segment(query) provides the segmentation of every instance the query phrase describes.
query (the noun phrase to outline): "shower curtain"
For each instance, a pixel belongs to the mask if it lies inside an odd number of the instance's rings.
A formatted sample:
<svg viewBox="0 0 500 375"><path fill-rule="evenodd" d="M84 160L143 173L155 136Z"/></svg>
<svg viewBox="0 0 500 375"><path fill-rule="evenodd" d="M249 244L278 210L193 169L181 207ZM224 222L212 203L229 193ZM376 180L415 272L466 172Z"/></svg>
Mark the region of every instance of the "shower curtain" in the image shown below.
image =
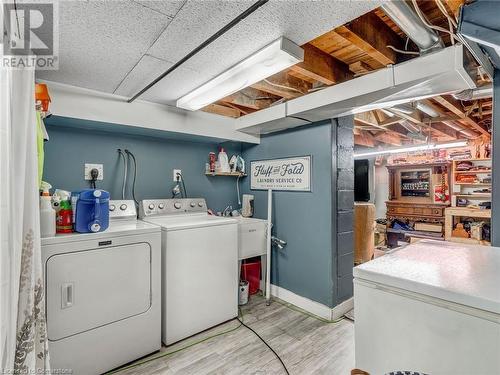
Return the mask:
<svg viewBox="0 0 500 375"><path fill-rule="evenodd" d="M45 314L45 299L42 273L39 210L37 144L36 140L37 128L34 95L34 69L16 70L4 69L0 67L0 235L1 252L0 257L0 358L3 373L28 374L41 374L50 372Z"/></svg>

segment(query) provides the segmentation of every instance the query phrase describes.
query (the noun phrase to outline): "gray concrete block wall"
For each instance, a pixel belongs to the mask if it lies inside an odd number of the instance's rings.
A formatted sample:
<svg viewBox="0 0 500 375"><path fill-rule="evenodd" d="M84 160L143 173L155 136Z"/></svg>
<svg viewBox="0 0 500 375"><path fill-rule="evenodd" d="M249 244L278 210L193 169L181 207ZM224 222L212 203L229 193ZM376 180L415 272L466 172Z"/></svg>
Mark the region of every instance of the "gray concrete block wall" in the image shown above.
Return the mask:
<svg viewBox="0 0 500 375"><path fill-rule="evenodd" d="M353 296L353 292L352 271L354 263L353 242L354 244L353 229L354 203L354 137L353 133L354 119L352 115L332 120L332 195L334 222L333 234L334 254L334 273L336 281L334 288L334 299L336 305Z"/></svg>

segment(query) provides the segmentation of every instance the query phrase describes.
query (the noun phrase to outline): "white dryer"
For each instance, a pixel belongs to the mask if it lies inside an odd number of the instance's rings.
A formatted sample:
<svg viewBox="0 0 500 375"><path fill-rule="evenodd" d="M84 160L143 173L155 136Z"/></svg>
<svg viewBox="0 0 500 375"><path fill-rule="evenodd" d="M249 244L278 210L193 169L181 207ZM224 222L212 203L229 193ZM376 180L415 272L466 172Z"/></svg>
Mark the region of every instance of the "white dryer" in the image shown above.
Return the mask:
<svg viewBox="0 0 500 375"><path fill-rule="evenodd" d="M235 219L208 215L205 199L197 199L181 199L143 200L140 205L140 216L142 220L161 226L162 230L162 341L168 345L236 317L238 312L238 225Z"/></svg>
<svg viewBox="0 0 500 375"><path fill-rule="evenodd" d="M73 374L100 374L160 349L161 345L160 261L161 253L161 233L159 227L137 220L134 201L110 201L110 224L106 232L83 234L74 233L42 239L42 256L46 293L47 324L51 365L53 369L71 369Z"/></svg>

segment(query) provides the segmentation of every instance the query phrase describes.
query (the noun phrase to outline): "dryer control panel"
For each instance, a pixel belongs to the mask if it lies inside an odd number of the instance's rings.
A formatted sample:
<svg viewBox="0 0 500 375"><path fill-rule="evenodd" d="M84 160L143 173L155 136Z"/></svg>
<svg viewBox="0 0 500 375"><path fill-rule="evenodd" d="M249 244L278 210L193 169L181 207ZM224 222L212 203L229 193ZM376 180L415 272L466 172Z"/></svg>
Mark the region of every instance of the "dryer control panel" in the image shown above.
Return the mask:
<svg viewBox="0 0 500 375"><path fill-rule="evenodd" d="M109 215L110 219L114 220L121 219L137 219L137 214L135 202L132 200L109 200Z"/></svg>
<svg viewBox="0 0 500 375"><path fill-rule="evenodd" d="M139 205L139 217L142 218L150 216L163 215L169 215L193 213L207 212L207 206L204 198L193 198L177 199L150 199L141 201Z"/></svg>

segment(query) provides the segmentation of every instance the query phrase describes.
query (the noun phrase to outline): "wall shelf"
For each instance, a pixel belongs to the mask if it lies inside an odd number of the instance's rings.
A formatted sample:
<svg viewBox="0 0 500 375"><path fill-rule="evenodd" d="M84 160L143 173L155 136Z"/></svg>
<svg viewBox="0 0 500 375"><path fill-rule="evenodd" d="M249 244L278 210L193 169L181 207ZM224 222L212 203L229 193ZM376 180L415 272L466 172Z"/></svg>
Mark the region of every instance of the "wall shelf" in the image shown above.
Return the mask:
<svg viewBox="0 0 500 375"><path fill-rule="evenodd" d="M457 237L452 235L456 220L453 218L465 217L469 217L483 219L491 219L491 209L482 209L463 207L450 207L445 209L445 240L454 242L471 244L490 245L488 241L471 238Z"/></svg>
<svg viewBox="0 0 500 375"><path fill-rule="evenodd" d="M206 172L205 175L207 176L214 177L218 176L235 177L245 177L248 175L238 172L216 172L210 173L212 172Z"/></svg>
<svg viewBox="0 0 500 375"><path fill-rule="evenodd" d="M456 197L462 197L474 199L479 199L483 198L487 199L491 199L491 193L480 193L476 194L455 194Z"/></svg>
<svg viewBox="0 0 500 375"><path fill-rule="evenodd" d="M465 183L455 182L456 185L471 186L491 186L491 183Z"/></svg>
<svg viewBox="0 0 500 375"><path fill-rule="evenodd" d="M458 174L478 174L482 173L483 174L487 174L492 173L492 170L490 169L488 170L484 170L466 171L459 171L457 170L453 173Z"/></svg>

